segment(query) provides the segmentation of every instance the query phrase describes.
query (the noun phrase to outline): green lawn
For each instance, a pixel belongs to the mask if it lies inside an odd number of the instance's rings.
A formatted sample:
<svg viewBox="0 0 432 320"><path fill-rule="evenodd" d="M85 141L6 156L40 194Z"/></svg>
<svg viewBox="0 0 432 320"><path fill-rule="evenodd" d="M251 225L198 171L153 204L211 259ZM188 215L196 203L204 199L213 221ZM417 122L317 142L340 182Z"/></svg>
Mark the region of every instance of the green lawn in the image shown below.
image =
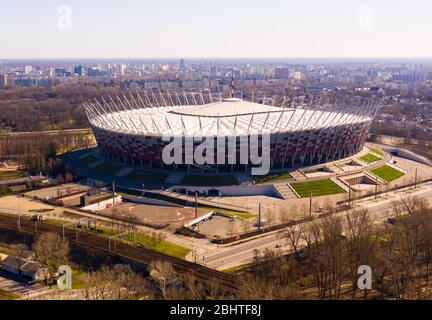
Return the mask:
<svg viewBox="0 0 432 320"><path fill-rule="evenodd" d="M96 166L96 170L100 172L109 174L113 174L120 170L120 167L114 164L110 163L104 163L97 167Z"/></svg>
<svg viewBox="0 0 432 320"><path fill-rule="evenodd" d="M133 234L129 234L122 239L130 243L136 244L140 244L146 248L158 252L175 257L179 258L184 259L187 254L191 251L190 249L173 243L165 240L158 239L148 235L135 233ZM118 234L120 232L105 226L99 226L98 224L97 229L99 235L108 237L112 235ZM46 221L50 223L50 224L63 225L64 221L58 220L50 219ZM70 226L68 227L72 229L77 229Z"/></svg>
<svg viewBox="0 0 432 320"><path fill-rule="evenodd" d="M325 180L313 181L306 182L290 183L291 187L296 191L301 198L306 198L311 196L311 191L313 197L328 195L344 193L346 192L344 189L329 179Z"/></svg>
<svg viewBox="0 0 432 320"><path fill-rule="evenodd" d="M19 296L13 293L5 291L1 289L0 290L0 300L15 300L20 298Z"/></svg>
<svg viewBox="0 0 432 320"><path fill-rule="evenodd" d="M377 161L381 159L381 158L378 157L372 154L368 153L369 154L364 155L366 156L360 157L360 161L361 160L367 163L372 163Z"/></svg>
<svg viewBox="0 0 432 320"><path fill-rule="evenodd" d="M371 147L369 149L376 154L381 155L379 156L384 156L384 153L381 151L375 148Z"/></svg>
<svg viewBox="0 0 432 320"><path fill-rule="evenodd" d="M236 218L245 219L249 219L254 218L257 216L254 214L248 213L235 211L224 209L214 207L204 206L199 206L199 207L210 211L214 211L226 214L227 215Z"/></svg>
<svg viewBox="0 0 432 320"><path fill-rule="evenodd" d="M170 242L165 240L157 239L153 237L143 234L136 234L125 237L129 241L139 243L148 249L181 259L184 259L187 254L191 251L190 249Z"/></svg>
<svg viewBox="0 0 432 320"><path fill-rule="evenodd" d="M25 173L22 171L19 170L15 171L0 171L0 181L3 180L8 180L15 179L19 178L24 177Z"/></svg>
<svg viewBox="0 0 432 320"><path fill-rule="evenodd" d="M232 273L243 270L244 269L248 268L253 265L251 264L253 263L247 263L249 264L245 264L229 268L222 271L223 272L228 273Z"/></svg>
<svg viewBox="0 0 432 320"><path fill-rule="evenodd" d="M370 171L377 176L381 178L387 182L391 182L405 175L404 174L404 173L391 167L387 165L385 165L378 168L371 170Z"/></svg>
<svg viewBox="0 0 432 320"><path fill-rule="evenodd" d="M254 176L254 180L256 184L260 184L270 182L281 180L285 180L292 179L292 177L290 173L281 173L279 174L275 174L263 176Z"/></svg>
<svg viewBox="0 0 432 320"><path fill-rule="evenodd" d="M72 289L77 290L85 289L88 287L87 278L88 273L85 271L76 269L72 269Z"/></svg>

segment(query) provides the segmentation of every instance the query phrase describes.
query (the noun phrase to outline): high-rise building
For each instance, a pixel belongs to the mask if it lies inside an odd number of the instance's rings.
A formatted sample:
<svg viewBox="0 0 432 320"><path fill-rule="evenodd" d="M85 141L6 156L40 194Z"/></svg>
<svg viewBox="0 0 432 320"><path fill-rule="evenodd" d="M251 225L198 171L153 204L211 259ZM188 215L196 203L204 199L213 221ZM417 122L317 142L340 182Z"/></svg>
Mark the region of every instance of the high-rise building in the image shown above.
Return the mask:
<svg viewBox="0 0 432 320"><path fill-rule="evenodd" d="M275 67L274 78L277 79L287 79L289 76L289 69L285 67L277 67L276 69Z"/></svg>
<svg viewBox="0 0 432 320"><path fill-rule="evenodd" d="M126 71L127 65L125 64L120 64L119 67L119 74L120 76L124 76Z"/></svg>
<svg viewBox="0 0 432 320"><path fill-rule="evenodd" d="M3 88L7 87L8 83L8 75L5 73L0 75L0 88Z"/></svg>
<svg viewBox="0 0 432 320"><path fill-rule="evenodd" d="M58 77L64 77L66 73L66 70L61 68L57 68L56 70L55 68L55 75Z"/></svg>
<svg viewBox="0 0 432 320"><path fill-rule="evenodd" d="M85 74L85 67L83 66L77 66L76 68L75 66L74 73L80 76L84 76Z"/></svg>
<svg viewBox="0 0 432 320"><path fill-rule="evenodd" d="M184 70L185 68L185 60L184 59L180 59L180 70Z"/></svg>
<svg viewBox="0 0 432 320"><path fill-rule="evenodd" d="M296 80L305 80L306 78L305 74L303 72L299 71L295 71L290 75Z"/></svg>
<svg viewBox="0 0 432 320"><path fill-rule="evenodd" d="M33 69L34 68L30 65L25 65L27 66L24 66L23 70L25 75L30 75L32 73Z"/></svg>

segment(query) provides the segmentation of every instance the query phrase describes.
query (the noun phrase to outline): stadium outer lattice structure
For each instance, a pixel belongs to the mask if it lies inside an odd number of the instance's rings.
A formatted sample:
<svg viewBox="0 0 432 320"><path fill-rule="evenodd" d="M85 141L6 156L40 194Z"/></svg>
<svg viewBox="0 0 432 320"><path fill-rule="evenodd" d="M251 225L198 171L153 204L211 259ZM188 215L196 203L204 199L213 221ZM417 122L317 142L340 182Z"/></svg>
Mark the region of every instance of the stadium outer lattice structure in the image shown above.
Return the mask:
<svg viewBox="0 0 432 320"><path fill-rule="evenodd" d="M344 158L353 155L361 150L366 140L369 127L380 106L379 99L327 95L309 97L281 98L280 105L276 106L277 99L261 99L267 104L233 98L223 98L221 94L182 91L182 93L141 92L124 94L120 97L103 97L84 105L99 147L105 157L131 165L149 168L172 170L226 172L249 171L253 164L240 164L238 149L236 164L226 164L202 165L194 164L184 165L184 162L167 166L162 160L162 151L169 142L163 140L163 136L170 136L184 139L188 137L237 137L237 150L240 146L239 137L258 135L265 133L270 134L271 170L319 164ZM183 150L183 161L185 158L185 150Z"/></svg>

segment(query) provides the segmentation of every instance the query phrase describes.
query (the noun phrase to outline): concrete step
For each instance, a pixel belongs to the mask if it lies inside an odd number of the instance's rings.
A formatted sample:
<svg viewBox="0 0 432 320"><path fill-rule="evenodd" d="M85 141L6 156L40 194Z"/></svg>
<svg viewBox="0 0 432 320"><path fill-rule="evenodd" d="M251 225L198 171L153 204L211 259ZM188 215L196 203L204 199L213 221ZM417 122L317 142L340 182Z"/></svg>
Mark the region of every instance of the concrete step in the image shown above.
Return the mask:
<svg viewBox="0 0 432 320"><path fill-rule="evenodd" d="M297 171L294 171L290 173L293 178L297 181L300 181L307 180L307 177L299 170L295 170Z"/></svg>
<svg viewBox="0 0 432 320"><path fill-rule="evenodd" d="M338 185L342 188L347 192L349 192L349 187L344 183L339 180L340 179L334 178L329 179Z"/></svg>
<svg viewBox="0 0 432 320"><path fill-rule="evenodd" d="M329 169L335 173L338 174L344 173L344 171L340 168L333 164L331 164L327 166L328 168Z"/></svg>
<svg viewBox="0 0 432 320"><path fill-rule="evenodd" d="M275 187L284 198L285 200L294 199L298 199L297 195L296 195L288 185L287 183L277 183L272 185L276 186Z"/></svg>

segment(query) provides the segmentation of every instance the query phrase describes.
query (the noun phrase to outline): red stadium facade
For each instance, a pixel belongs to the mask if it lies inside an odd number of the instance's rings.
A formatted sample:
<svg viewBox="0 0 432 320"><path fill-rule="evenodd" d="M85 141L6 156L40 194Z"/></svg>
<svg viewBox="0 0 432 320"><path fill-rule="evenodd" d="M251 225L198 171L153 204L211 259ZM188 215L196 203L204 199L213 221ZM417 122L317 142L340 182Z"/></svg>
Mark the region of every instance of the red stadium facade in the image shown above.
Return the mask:
<svg viewBox="0 0 432 320"><path fill-rule="evenodd" d="M100 149L105 157L130 165L147 168L207 172L229 172L248 171L256 165L251 161L241 160L241 148L256 143L254 138L258 137L258 148L261 155L266 149L269 154L270 170L314 165L345 158L361 151L367 138L369 126L379 107L378 100L356 97L347 99L343 97L312 97L284 98L279 106L256 103L233 98L224 99L198 93L151 94L145 93L113 98L103 98L95 103L85 105L86 111ZM169 165L164 161L163 152L173 139L181 139L186 145L186 140L192 136L194 140L194 148L198 147L203 140L214 140L213 147L221 146L226 156L220 158L221 149L214 150L211 157L215 160L204 164L186 160L189 151L184 147L182 151L182 160ZM227 156L234 146L235 158Z"/></svg>

